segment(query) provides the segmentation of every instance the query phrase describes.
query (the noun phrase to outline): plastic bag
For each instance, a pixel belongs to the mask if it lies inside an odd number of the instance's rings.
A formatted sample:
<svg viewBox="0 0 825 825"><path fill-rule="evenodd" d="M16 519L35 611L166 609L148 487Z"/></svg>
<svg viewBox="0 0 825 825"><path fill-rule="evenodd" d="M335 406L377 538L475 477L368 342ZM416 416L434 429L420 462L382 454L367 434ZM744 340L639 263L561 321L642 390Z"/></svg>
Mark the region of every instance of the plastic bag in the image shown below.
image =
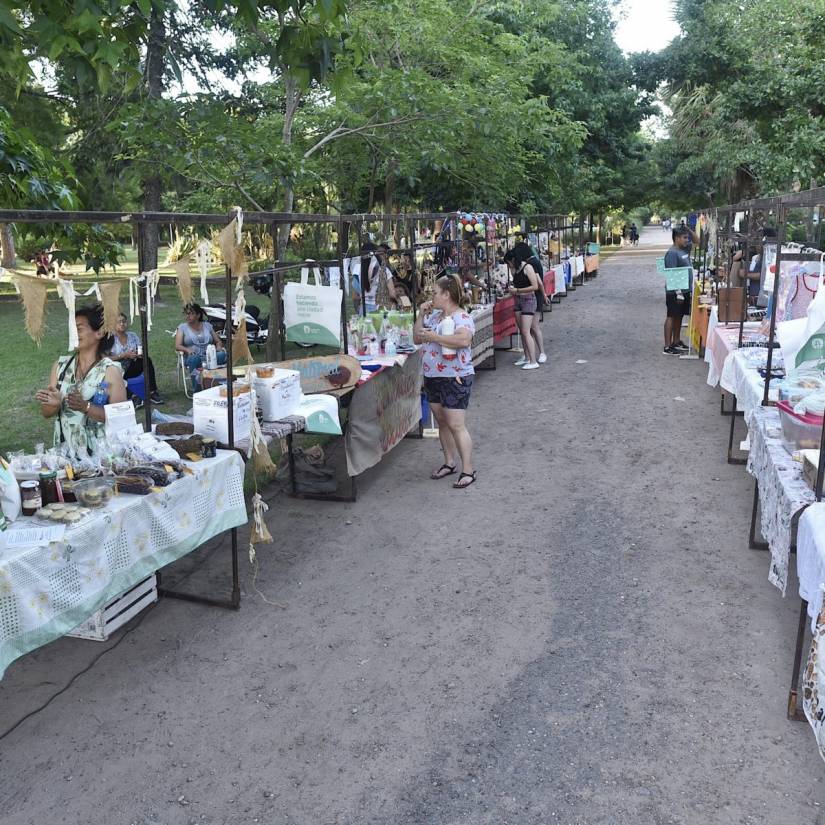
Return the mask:
<svg viewBox="0 0 825 825"><path fill-rule="evenodd" d="M20 516L22 507L20 491L17 480L11 471L10 467L0 458L0 508L8 521L13 521Z"/></svg>

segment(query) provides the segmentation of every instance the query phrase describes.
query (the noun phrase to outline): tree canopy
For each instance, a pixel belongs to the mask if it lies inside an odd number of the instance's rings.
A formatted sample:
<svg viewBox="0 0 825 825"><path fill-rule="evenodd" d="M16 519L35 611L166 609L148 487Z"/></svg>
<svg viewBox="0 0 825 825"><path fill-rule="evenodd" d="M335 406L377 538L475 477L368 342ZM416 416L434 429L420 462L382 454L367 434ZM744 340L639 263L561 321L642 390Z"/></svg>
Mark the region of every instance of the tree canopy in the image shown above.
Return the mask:
<svg viewBox="0 0 825 825"><path fill-rule="evenodd" d="M236 203L248 209L359 211L398 208L564 211L633 207L647 198L651 176L649 144L640 136L640 124L653 110L653 92L638 85L632 66L614 42L611 0L481 0L460 6L437 0L0 0L0 189L5 205L127 209L140 208L220 211Z"/></svg>

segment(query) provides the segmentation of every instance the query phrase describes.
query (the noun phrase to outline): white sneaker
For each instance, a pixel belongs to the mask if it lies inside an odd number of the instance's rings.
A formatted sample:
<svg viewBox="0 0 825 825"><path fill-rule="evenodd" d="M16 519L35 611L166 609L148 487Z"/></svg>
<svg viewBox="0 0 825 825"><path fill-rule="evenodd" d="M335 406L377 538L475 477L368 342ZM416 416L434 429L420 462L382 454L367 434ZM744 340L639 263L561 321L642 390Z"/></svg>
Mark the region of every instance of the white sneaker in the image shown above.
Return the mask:
<svg viewBox="0 0 825 825"><path fill-rule="evenodd" d="M528 362L524 366L520 367L524 370L529 370L538 369L540 365L536 362Z"/></svg>
<svg viewBox="0 0 825 825"><path fill-rule="evenodd" d="M522 367L524 365L528 363L528 359L522 356L523 357L519 358L515 363L514 361L514 366L518 367Z"/></svg>
<svg viewBox="0 0 825 825"><path fill-rule="evenodd" d="M547 357L545 353L541 353L538 358L538 363L546 363L547 359Z"/></svg>

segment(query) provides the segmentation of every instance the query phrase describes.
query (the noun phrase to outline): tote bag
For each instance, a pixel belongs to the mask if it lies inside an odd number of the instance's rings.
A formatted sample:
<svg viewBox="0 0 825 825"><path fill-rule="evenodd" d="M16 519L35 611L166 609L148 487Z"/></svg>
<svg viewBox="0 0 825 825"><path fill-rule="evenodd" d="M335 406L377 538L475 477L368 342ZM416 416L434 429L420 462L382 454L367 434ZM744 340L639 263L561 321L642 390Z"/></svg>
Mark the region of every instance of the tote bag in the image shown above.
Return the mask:
<svg viewBox="0 0 825 825"><path fill-rule="evenodd" d="M341 312L342 292L338 287L321 285L320 273L317 267L313 268L315 284L308 284L309 267L301 269L301 283L288 282L284 289L284 323L286 330L286 340L301 344L318 344L340 348L341 344Z"/></svg>

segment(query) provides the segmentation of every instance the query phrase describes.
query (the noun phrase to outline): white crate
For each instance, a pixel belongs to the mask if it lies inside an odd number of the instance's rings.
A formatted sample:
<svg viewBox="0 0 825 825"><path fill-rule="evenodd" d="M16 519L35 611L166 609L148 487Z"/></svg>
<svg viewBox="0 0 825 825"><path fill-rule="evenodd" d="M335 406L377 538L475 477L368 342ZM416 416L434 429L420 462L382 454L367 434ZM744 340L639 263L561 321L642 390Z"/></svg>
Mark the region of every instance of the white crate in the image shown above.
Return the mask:
<svg viewBox="0 0 825 825"><path fill-rule="evenodd" d="M146 607L158 600L157 583L157 575L153 574L105 605L67 635L74 637L105 642L119 628Z"/></svg>
<svg viewBox="0 0 825 825"><path fill-rule="evenodd" d="M228 398L220 396L220 387L217 386L195 393L193 397L193 421L195 433L208 437L212 437L222 444L228 443ZM252 414L251 393L245 392L233 398L234 439L237 443L250 437Z"/></svg>
<svg viewBox="0 0 825 825"><path fill-rule="evenodd" d="M257 403L262 412L263 421L276 421L295 414L301 399L300 373L296 371L276 368L273 376L264 378L256 376L253 383L257 399ZM273 366L266 364L257 366L256 368Z"/></svg>

